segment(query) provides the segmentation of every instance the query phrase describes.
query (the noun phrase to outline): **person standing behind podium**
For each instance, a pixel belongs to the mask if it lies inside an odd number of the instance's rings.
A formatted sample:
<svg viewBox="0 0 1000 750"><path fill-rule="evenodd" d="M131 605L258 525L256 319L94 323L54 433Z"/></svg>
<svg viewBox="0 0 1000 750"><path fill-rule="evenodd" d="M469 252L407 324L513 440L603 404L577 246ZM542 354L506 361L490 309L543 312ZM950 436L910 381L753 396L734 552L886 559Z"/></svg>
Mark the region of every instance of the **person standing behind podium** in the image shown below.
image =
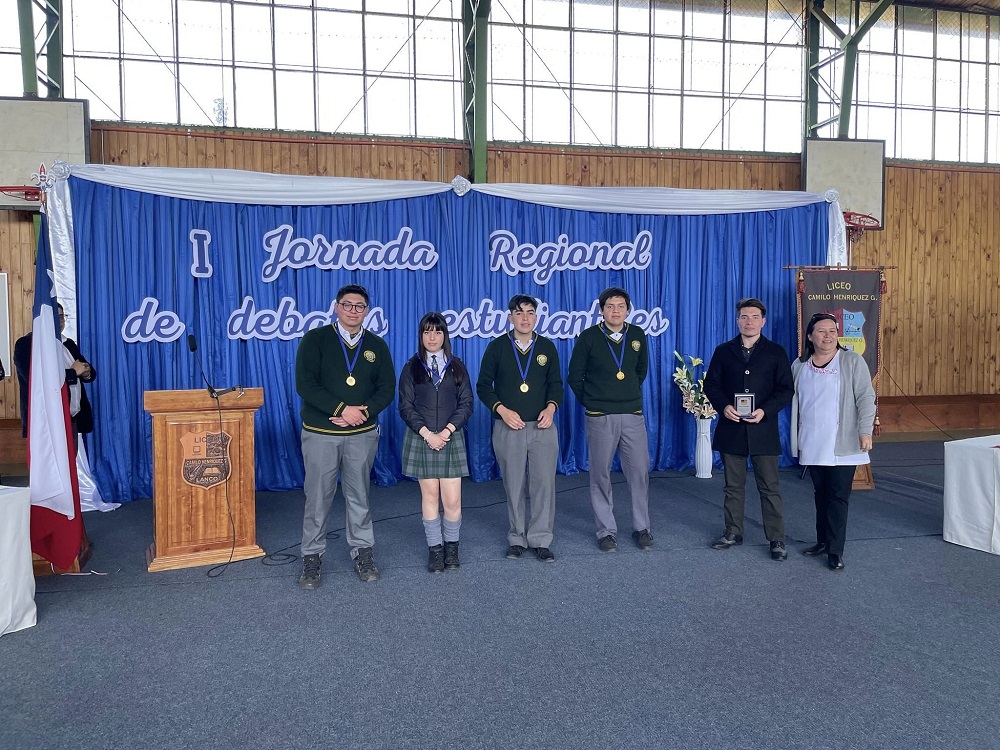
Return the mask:
<svg viewBox="0 0 1000 750"><path fill-rule="evenodd" d="M302 400L301 414L302 422L301 438L305 472L305 502L302 540L303 570L297 584L304 589L317 589L321 581L320 567L326 544L327 522L339 476L345 500L347 538L356 573L362 582L376 581L380 575L373 557L374 536L369 504L370 476L379 441L377 417L391 402L394 394L395 374L389 350L382 338L362 328L370 297L364 287L352 284L339 289L336 300L337 318L332 324L308 331L303 337L296 354L296 389Z"/></svg>
<svg viewBox="0 0 1000 750"><path fill-rule="evenodd" d="M814 487L817 543L802 552L809 557L827 554L828 567L834 571L842 571L849 502L856 466L868 464L875 416L875 394L868 365L860 355L840 347L837 320L831 313L817 313L807 325L805 351L792 365L795 394L792 401L791 437L792 452L803 466L808 466Z"/></svg>
<svg viewBox="0 0 1000 750"><path fill-rule="evenodd" d="M506 492L509 522L507 559L519 559L527 548L542 562L555 562L551 549L555 511L555 477L558 459L559 445L554 416L563 399L563 387L557 350L550 340L534 332L537 321L537 301L529 295L519 294L511 298L508 307L512 331L490 342L482 359L476 393L493 415L492 442ZM530 522L526 514L525 488L531 503Z"/></svg>
<svg viewBox="0 0 1000 750"><path fill-rule="evenodd" d="M724 499L725 532L711 546L716 549L726 549L743 543L747 456L753 464L755 482L760 496L762 520L773 561L784 561L787 557L782 499L779 491L778 460L781 451L777 415L791 400L793 393L792 377L787 353L783 347L761 335L766 321L766 307L759 299L749 298L737 302L739 335L715 348L705 379L705 393L722 418L716 428L712 447L722 454L725 480ZM748 413L741 416L735 405L737 395L747 404Z"/></svg>
<svg viewBox="0 0 1000 750"><path fill-rule="evenodd" d="M589 456L590 493L597 531L598 547L604 552L617 552L617 527L613 512L613 501L610 468L615 452L620 449L621 466L631 494L632 505L633 539L640 550L647 550L653 546L648 505L649 466L648 438L642 408L642 384L648 372L648 352L645 331L625 321L631 306L629 294L623 289L611 286L600 294L599 303L604 321L582 332L574 346L568 370L567 382L585 409L586 431Z"/></svg>
<svg viewBox="0 0 1000 750"><path fill-rule="evenodd" d="M417 478L422 500L422 518L429 551L428 570L432 573L459 568L459 544L461 521L461 478L469 475L463 429L473 411L474 403L469 373L459 358L453 356L446 319L438 312L429 312L419 321L417 353L403 366L399 380L399 412L407 426L402 453L402 474ZM442 506L444 511L443 524L440 512Z"/></svg>

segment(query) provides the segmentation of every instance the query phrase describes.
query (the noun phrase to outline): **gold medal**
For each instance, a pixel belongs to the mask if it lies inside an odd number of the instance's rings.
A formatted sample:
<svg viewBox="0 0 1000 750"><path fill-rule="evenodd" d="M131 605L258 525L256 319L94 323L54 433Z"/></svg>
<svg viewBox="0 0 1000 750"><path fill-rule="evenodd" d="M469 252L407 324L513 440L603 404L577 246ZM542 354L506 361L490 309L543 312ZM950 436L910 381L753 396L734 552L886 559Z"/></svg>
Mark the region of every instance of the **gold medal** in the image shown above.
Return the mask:
<svg viewBox="0 0 1000 750"><path fill-rule="evenodd" d="M520 385L520 391L523 393L527 393L529 390L529 385L525 382Z"/></svg>
<svg viewBox="0 0 1000 750"><path fill-rule="evenodd" d="M625 379L625 374L621 371L620 371L616 374L616 378L620 381Z"/></svg>
<svg viewBox="0 0 1000 750"><path fill-rule="evenodd" d="M356 379L352 376L354 375L349 375L346 379L346 384L349 386L354 386L356 383Z"/></svg>

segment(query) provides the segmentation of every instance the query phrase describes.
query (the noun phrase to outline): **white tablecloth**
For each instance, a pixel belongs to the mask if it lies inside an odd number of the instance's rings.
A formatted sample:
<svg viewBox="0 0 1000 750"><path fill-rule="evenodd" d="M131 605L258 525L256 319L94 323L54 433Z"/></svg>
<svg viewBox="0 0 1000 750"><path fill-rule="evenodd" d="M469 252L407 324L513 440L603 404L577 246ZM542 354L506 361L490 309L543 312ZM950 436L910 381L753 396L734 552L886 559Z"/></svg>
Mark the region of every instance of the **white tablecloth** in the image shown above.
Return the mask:
<svg viewBox="0 0 1000 750"><path fill-rule="evenodd" d="M1000 555L1000 435L945 442L945 468L943 537L945 541Z"/></svg>
<svg viewBox="0 0 1000 750"><path fill-rule="evenodd" d="M0 487L0 636L34 626L36 622L36 610L34 601L35 583L33 575L29 533L30 513L30 492L28 488Z"/></svg>

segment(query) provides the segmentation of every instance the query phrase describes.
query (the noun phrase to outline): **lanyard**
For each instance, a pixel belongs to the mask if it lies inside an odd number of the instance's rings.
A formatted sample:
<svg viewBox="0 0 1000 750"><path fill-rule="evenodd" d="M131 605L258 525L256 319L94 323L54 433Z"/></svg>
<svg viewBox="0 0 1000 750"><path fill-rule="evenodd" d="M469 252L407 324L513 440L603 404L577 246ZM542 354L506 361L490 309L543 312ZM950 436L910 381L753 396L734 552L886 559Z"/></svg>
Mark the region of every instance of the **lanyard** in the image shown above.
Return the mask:
<svg viewBox="0 0 1000 750"><path fill-rule="evenodd" d="M358 341L353 359L349 357L347 347L343 338L338 331L338 338L341 344L345 359L345 361L348 371L348 376L345 383L349 386L355 386L356 380L353 375L354 370L361 352L361 345L363 341L364 334L364 330L362 330L361 338Z"/></svg>
<svg viewBox="0 0 1000 750"><path fill-rule="evenodd" d="M624 359L627 329L627 322L622 330L621 355L616 354L611 342L611 338L607 333L606 329L602 328L608 346L618 370L616 377L619 380L624 380L625 376L623 369L623 363Z"/></svg>
<svg viewBox="0 0 1000 750"><path fill-rule="evenodd" d="M537 336L533 334L531 345L528 350L526 361L523 367L521 366L520 352L516 344L513 333L510 338L515 357L515 361L522 379L522 383L520 387L520 391L526 393L530 390L526 381L532 357L534 347L537 340Z"/></svg>

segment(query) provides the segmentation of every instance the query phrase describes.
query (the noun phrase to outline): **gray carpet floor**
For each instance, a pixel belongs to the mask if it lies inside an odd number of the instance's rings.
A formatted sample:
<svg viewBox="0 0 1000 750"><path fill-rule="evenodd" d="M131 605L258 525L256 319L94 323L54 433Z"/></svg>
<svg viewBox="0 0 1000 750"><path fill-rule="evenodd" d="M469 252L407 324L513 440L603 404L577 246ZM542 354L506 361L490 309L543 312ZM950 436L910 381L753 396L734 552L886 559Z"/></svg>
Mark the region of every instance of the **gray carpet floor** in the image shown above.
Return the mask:
<svg viewBox="0 0 1000 750"><path fill-rule="evenodd" d="M790 556L785 564L770 561L755 490L748 490L746 544L723 552L707 546L722 530L722 477L699 481L689 474L655 474L650 484L655 549L642 553L631 544L626 485L616 485L621 552L607 555L596 549L585 474L560 478L554 564L505 559L506 514L501 483L465 484L461 570L428 575L416 484L372 491L381 581L365 585L354 577L343 536L329 540L322 588L306 593L295 587L301 561L276 557L233 564L212 579L204 568L148 574L142 556L152 537L152 503L141 500L85 519L95 549L89 568L108 575L38 579L38 626L0 639L0 749L92 748L515 748L994 748L1000 746L1000 558L941 541L943 466L942 442L878 444L873 455L876 489L853 496L845 573L797 553L814 540L811 483L792 470L781 471ZM297 554L303 497L291 492L258 494L258 541L267 551Z"/></svg>

